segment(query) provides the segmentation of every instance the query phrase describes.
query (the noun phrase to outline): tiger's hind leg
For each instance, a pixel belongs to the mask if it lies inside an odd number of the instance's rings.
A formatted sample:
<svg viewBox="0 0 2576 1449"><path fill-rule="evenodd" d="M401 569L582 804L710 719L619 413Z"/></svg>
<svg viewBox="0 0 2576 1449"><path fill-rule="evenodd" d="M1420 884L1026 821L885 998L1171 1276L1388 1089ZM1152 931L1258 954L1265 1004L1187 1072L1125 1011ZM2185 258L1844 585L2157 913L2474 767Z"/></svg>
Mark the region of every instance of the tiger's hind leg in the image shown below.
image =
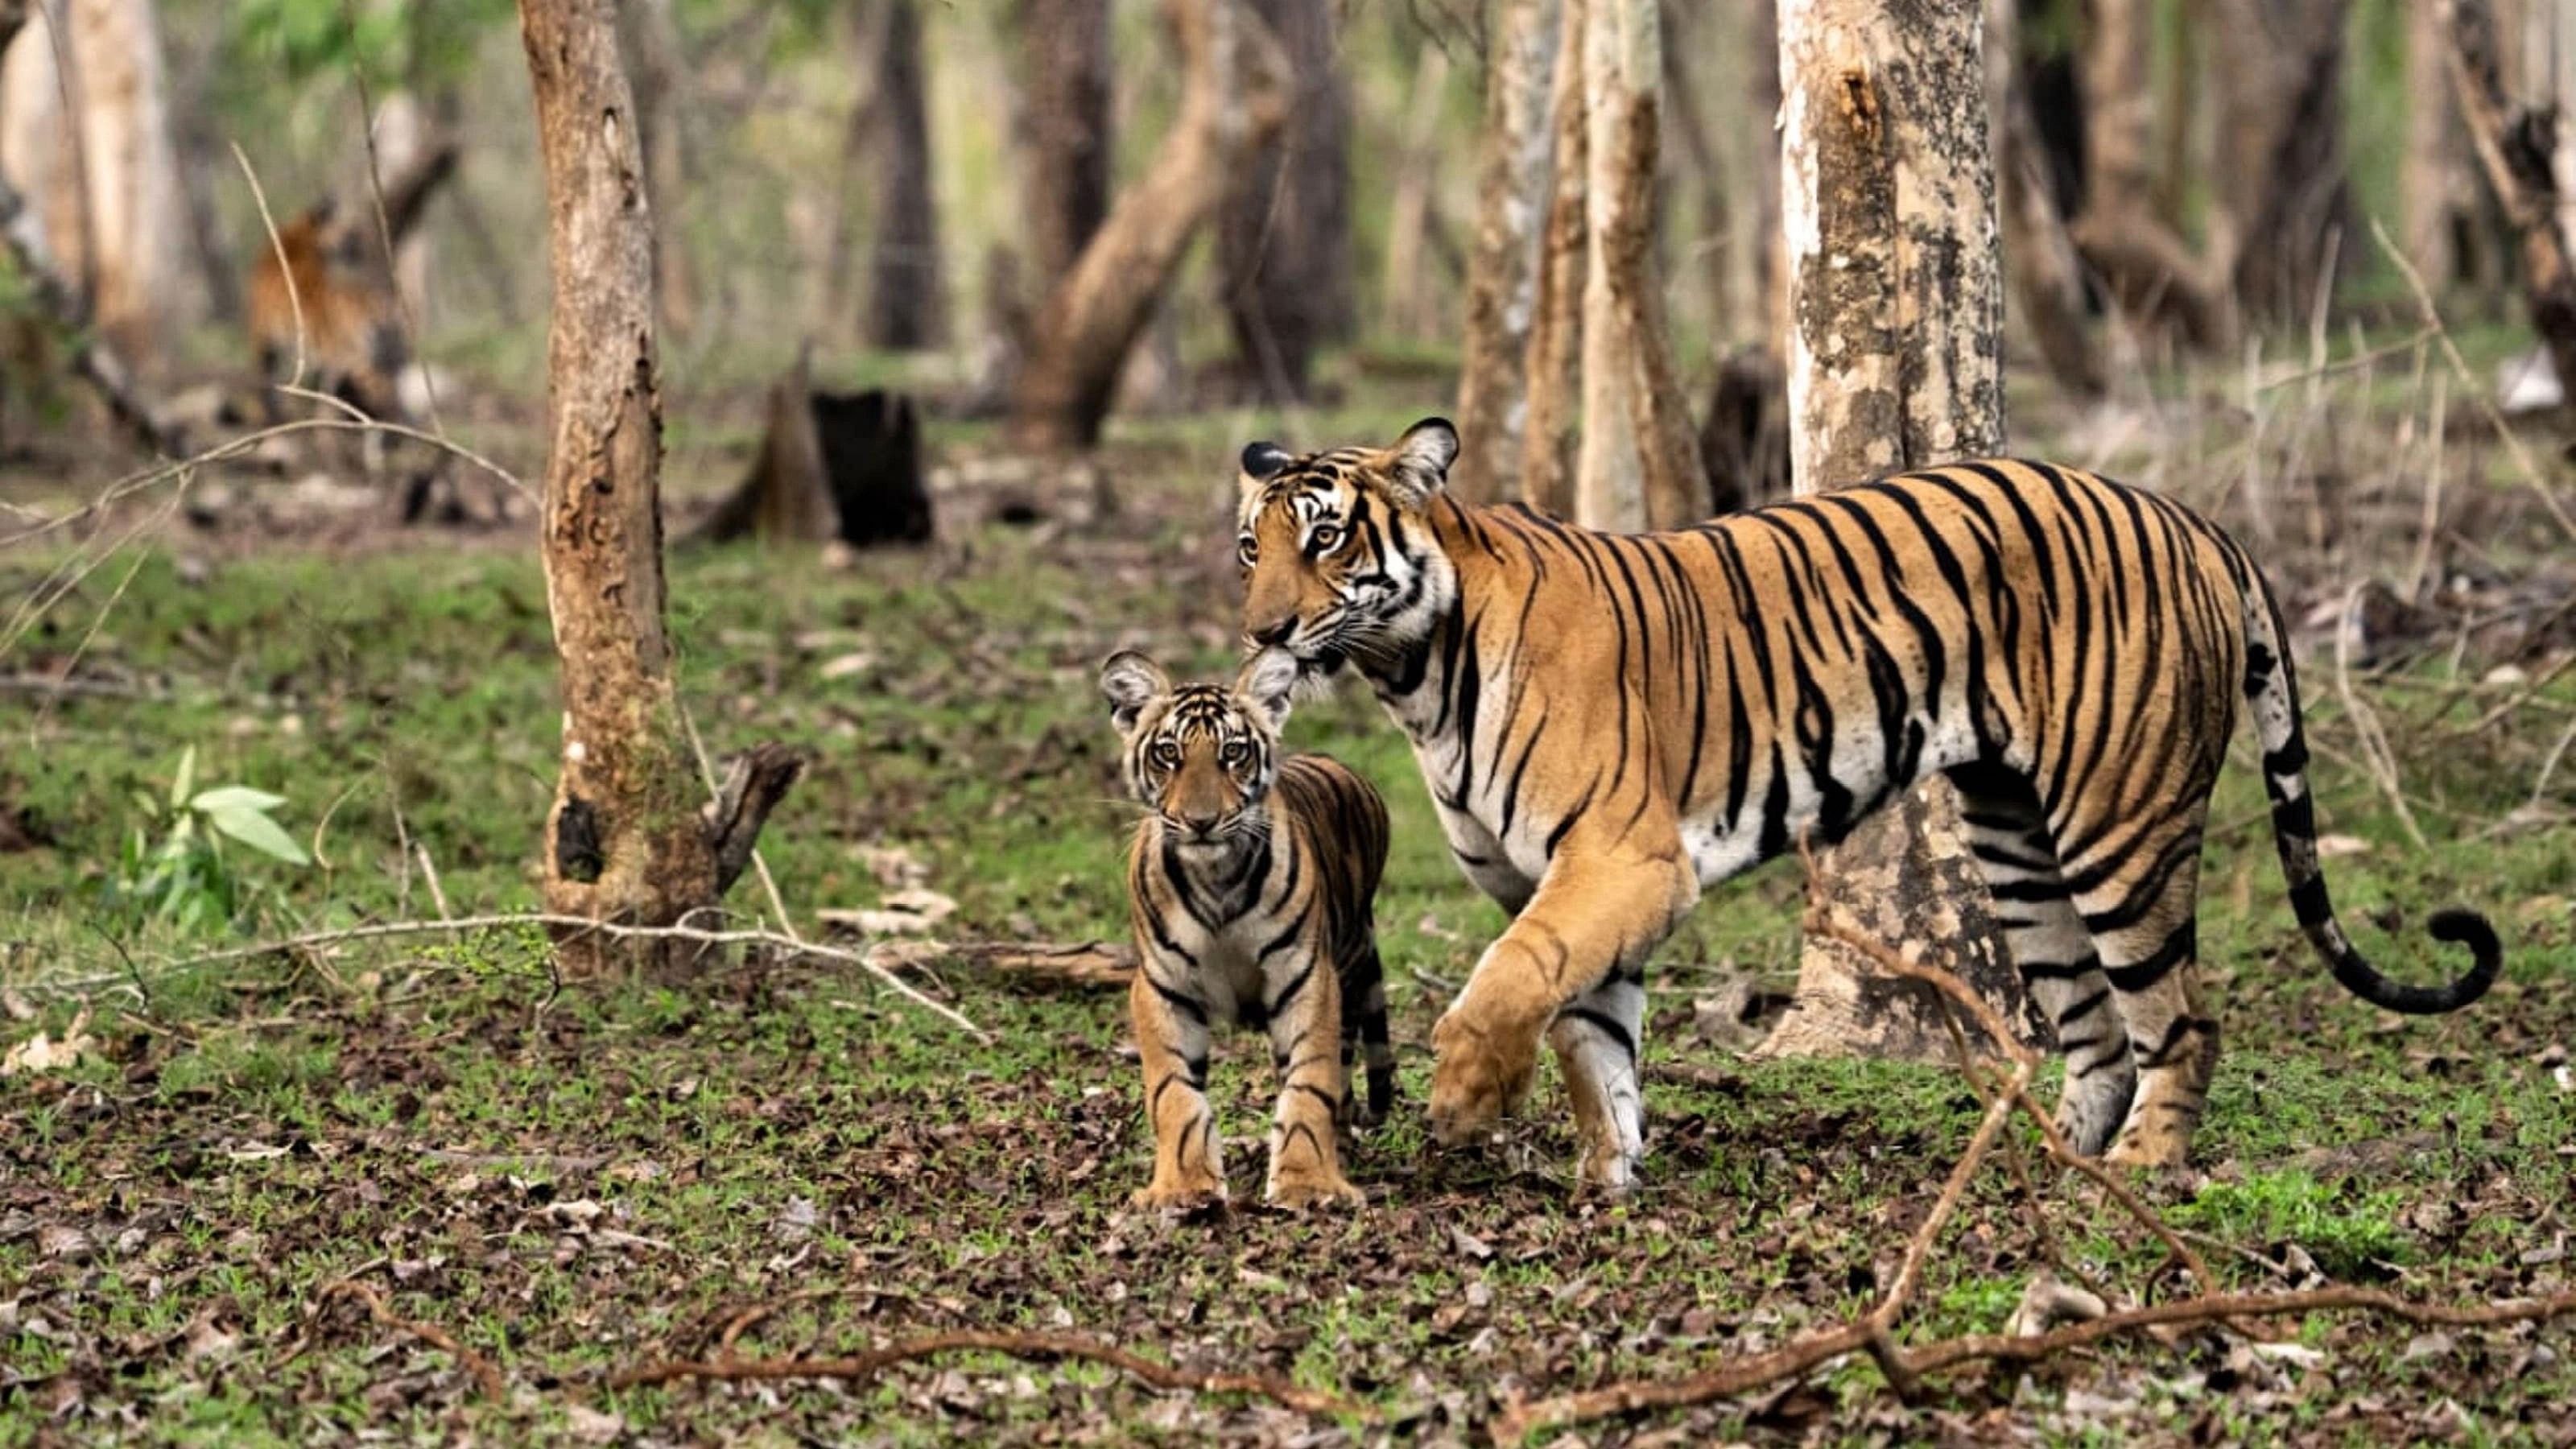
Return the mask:
<svg viewBox="0 0 2576 1449"><path fill-rule="evenodd" d="M2070 874L2089 883L2072 897L2101 958L2135 1062L2138 1088L2106 1159L2125 1166L2176 1166L2183 1163L2202 1113L2219 1054L2220 1026L2206 1008L2197 972L2195 912L2204 803L2140 836L2121 836L2122 867L2093 872L2061 850L2061 863Z"/></svg>
<svg viewBox="0 0 2576 1449"><path fill-rule="evenodd" d="M2055 1120L2073 1147L2089 1155L2100 1155L2129 1113L2137 1074L2129 1037L2091 935L2073 903L2034 792L2027 780L1999 766L1976 766L1951 772L1961 795L1967 840L1986 880L2009 953L2032 999L2051 1023L2067 1065Z"/></svg>
<svg viewBox="0 0 2576 1449"><path fill-rule="evenodd" d="M1385 1121L1394 1103L1396 1065L1388 1025L1388 1009L1381 961L1372 932L1341 970L1342 1023L1340 1053L1346 1084L1355 1081L1352 1072L1355 1056L1365 1068L1366 1096L1346 1085L1343 1116L1347 1124L1365 1129Z"/></svg>
<svg viewBox="0 0 2576 1449"><path fill-rule="evenodd" d="M1639 1053L1645 1010L1644 963L1619 964L1599 984L1566 1005L1548 1031L1574 1107L1581 1149L1577 1180L1582 1187L1619 1194L1629 1186L1643 1153Z"/></svg>

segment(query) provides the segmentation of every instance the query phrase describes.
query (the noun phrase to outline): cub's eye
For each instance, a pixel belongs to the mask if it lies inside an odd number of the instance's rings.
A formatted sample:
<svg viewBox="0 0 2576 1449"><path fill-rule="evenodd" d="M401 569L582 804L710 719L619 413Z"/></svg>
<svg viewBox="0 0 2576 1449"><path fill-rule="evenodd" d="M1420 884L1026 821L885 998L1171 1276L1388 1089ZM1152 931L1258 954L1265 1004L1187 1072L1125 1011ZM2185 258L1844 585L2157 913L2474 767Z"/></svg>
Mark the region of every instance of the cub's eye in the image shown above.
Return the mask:
<svg viewBox="0 0 2576 1449"><path fill-rule="evenodd" d="M1239 768L1249 761L1251 754L1249 747L1245 742L1238 740L1228 742L1221 751L1221 762L1231 768Z"/></svg>
<svg viewBox="0 0 2576 1449"><path fill-rule="evenodd" d="M1344 537L1344 531L1337 525L1328 523L1316 527L1310 535L1310 548L1318 554L1329 552L1338 546Z"/></svg>
<svg viewBox="0 0 2576 1449"><path fill-rule="evenodd" d="M1152 757L1156 763L1166 768L1175 768L1181 763L1181 754L1175 743L1169 740L1163 740L1156 743L1152 752Z"/></svg>
<svg viewBox="0 0 2576 1449"><path fill-rule="evenodd" d="M1258 545L1256 538L1251 533L1244 533L1238 537L1237 549L1239 562L1246 568L1253 566L1257 559Z"/></svg>

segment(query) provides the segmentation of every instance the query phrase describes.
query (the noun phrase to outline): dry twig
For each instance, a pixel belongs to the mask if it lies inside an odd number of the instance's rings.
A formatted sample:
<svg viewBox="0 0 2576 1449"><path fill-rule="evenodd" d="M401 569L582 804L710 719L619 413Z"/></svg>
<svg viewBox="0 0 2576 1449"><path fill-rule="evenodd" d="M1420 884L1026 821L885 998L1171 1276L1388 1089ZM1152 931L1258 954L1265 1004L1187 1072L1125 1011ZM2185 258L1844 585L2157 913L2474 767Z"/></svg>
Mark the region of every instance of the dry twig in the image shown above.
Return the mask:
<svg viewBox="0 0 2576 1449"><path fill-rule="evenodd" d="M377 1324L400 1331L446 1352L474 1376L486 1397L498 1402L506 1398L504 1379L492 1362L435 1324L403 1318L393 1312L381 1294L362 1282L344 1277L324 1284L315 1296L315 1307L335 1296L349 1296L361 1301Z"/></svg>

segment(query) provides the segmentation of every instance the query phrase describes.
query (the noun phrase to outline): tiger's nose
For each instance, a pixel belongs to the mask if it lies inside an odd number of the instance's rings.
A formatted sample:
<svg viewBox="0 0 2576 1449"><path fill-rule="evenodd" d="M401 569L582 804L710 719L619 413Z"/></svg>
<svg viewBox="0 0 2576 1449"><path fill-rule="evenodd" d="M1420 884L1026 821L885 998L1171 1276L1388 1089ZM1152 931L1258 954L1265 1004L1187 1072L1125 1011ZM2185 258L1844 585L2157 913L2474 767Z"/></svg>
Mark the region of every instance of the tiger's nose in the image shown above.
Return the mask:
<svg viewBox="0 0 2576 1449"><path fill-rule="evenodd" d="M1218 826L1222 817L1216 813L1206 813L1188 812L1181 816L1181 822L1192 835L1203 837L1209 834Z"/></svg>
<svg viewBox="0 0 2576 1449"><path fill-rule="evenodd" d="M1255 642L1263 647L1273 647L1284 645L1295 632L1296 620L1291 617L1250 631Z"/></svg>

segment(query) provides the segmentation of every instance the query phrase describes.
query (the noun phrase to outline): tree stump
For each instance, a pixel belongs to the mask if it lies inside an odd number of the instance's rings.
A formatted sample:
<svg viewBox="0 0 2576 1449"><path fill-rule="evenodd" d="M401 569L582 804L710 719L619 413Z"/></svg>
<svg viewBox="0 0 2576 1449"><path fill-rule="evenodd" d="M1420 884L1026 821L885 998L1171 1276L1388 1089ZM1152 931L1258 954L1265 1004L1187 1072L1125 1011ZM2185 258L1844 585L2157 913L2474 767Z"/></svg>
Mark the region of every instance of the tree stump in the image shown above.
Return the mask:
<svg viewBox="0 0 2576 1449"><path fill-rule="evenodd" d="M812 389L808 361L803 357L770 390L766 430L760 452L739 486L691 536L692 542L725 542L748 536L765 543L838 541L856 549L889 543L920 544L932 539L935 520L924 480L918 412L908 395L877 389L845 394Z"/></svg>

